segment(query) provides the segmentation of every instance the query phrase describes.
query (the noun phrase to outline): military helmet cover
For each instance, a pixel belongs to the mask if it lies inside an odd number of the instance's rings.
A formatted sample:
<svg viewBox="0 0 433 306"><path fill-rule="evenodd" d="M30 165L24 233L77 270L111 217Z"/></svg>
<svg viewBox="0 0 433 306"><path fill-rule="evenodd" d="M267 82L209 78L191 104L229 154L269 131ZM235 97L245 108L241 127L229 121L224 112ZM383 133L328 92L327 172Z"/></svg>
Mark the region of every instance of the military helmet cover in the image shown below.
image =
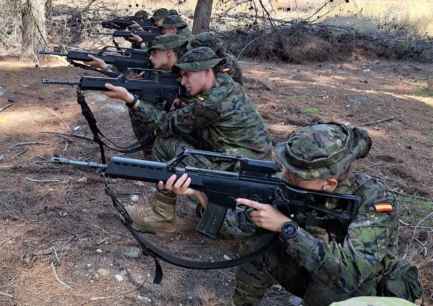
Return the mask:
<svg viewBox="0 0 433 306"><path fill-rule="evenodd" d="M218 58L213 50L207 47L198 47L200 48L195 48L188 51L183 55L175 66L179 69L185 71L197 71L206 70L214 67L220 63L224 59Z"/></svg>
<svg viewBox="0 0 433 306"><path fill-rule="evenodd" d="M278 161L293 174L298 177L305 180L320 179L325 179L331 177L338 177L348 171L352 162L357 159L365 157L368 153L371 147L371 140L366 130L358 128L354 128L347 125L336 123L328 123L324 124L316 124L298 129L290 134L287 142L277 144L276 149L276 156Z"/></svg>
<svg viewBox="0 0 433 306"><path fill-rule="evenodd" d="M187 44L188 40L184 37L179 35L173 34L169 34L165 35L161 35L156 37L153 42L151 47L147 50L149 51L156 50L164 50L175 49L183 46Z"/></svg>

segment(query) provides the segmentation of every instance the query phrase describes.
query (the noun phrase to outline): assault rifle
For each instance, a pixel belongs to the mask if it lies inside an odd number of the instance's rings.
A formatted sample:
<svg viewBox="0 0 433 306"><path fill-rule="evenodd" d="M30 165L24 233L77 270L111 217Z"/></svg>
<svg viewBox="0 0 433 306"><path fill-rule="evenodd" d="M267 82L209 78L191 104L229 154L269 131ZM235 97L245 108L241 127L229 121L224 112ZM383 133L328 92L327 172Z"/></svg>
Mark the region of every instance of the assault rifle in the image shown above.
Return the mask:
<svg viewBox="0 0 433 306"><path fill-rule="evenodd" d="M78 86L81 91L91 90L100 91L107 91L105 84L109 83L115 86L120 86L125 88L133 94L142 97L154 98L158 100L164 100L171 103L175 98L181 95L185 95L184 88L179 83L176 78L176 75L172 73L161 73L151 70L143 70L144 73L148 73L148 76L143 80L128 79L122 76L114 78L110 78L87 76L81 77L79 81L66 81L42 80L42 84L49 85L61 85Z"/></svg>
<svg viewBox="0 0 433 306"><path fill-rule="evenodd" d="M92 52L77 50L71 50L65 53L63 52L47 51L43 50L38 53L40 54L62 56L66 58L70 63L77 66L82 66L76 61L88 62L93 60L90 55L102 59L105 63L114 65L120 72L126 72L130 68L139 68L143 69L151 67L148 59L148 53L144 50L128 48L123 48L111 49L114 47L106 47L98 52Z"/></svg>
<svg viewBox="0 0 433 306"><path fill-rule="evenodd" d="M115 31L112 33L113 39L116 38L121 37L126 39L132 37L132 34L136 34L136 35L140 36L144 43L145 42L150 42L154 40L157 36L161 35L161 33L159 29L155 27L151 27L153 28L148 31L135 31L119 30Z"/></svg>
<svg viewBox="0 0 433 306"><path fill-rule="evenodd" d="M124 17L119 17L109 20L104 21L101 23L103 28L119 30L124 30L128 28L134 24L134 22L141 26L142 27L148 27L153 26L153 24L150 19L143 19L142 17L132 16L128 16Z"/></svg>
<svg viewBox="0 0 433 306"><path fill-rule="evenodd" d="M204 192L209 200L208 206L197 228L198 232L215 239L225 217L226 210L236 208L235 199L240 197L252 199L260 202L272 204L283 213L295 220L302 226L306 224L329 224L345 230L356 215L360 200L358 197L351 195L312 191L291 186L282 180L272 176L278 172L279 168L275 162L251 159L198 150L186 149L174 159L168 162L161 162L113 156L109 164L100 164L93 162L83 162L56 157L52 158L53 162L94 169L108 177L149 182L165 181L173 174L180 176L186 172L191 179L191 188ZM228 161L238 165L239 171L235 172L214 170L190 167L178 167L187 156L201 156L211 159ZM328 209L325 204L330 202L335 203L333 209Z"/></svg>

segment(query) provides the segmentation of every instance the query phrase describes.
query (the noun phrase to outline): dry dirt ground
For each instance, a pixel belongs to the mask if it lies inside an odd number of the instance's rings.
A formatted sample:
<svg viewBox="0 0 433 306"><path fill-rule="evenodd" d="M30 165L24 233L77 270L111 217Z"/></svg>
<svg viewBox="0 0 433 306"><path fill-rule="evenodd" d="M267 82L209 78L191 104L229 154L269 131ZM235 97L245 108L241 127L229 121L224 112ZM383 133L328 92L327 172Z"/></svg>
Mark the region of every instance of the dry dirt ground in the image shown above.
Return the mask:
<svg viewBox="0 0 433 306"><path fill-rule="evenodd" d="M75 68L50 64L37 68L5 58L0 65L0 305L214 305L226 302L231 294L234 281L234 270L205 271L191 271L163 264L165 276L161 285L152 285L153 261L137 254L136 244L119 222L103 190L103 183L98 175L46 163L53 154L84 160L99 160L98 148L92 143L46 132L91 136L80 114L73 88L61 86L43 87L39 82L44 78L73 80L87 73ZM385 178L386 184L400 196L405 205L401 217L402 256L406 255L420 267L423 279L426 305L432 305L433 258L431 217L433 190L433 90L428 79L432 76L433 65L367 60L358 58L350 62L297 65L244 62L247 92L267 122L276 142L282 139L294 128L316 121L339 120L366 127L375 141L371 153L357 168ZM231 255L236 247L234 242L209 241L191 231L173 236L157 238L161 244L179 254L194 257L221 259ZM123 144L131 143L133 139L126 109L120 104L106 99L97 93L88 93L88 100L106 134ZM116 187L126 201L134 200L143 201L151 187L144 184L118 181ZM275 286L261 305L284 305L285 292ZM189 210L178 212L192 223L196 221Z"/></svg>

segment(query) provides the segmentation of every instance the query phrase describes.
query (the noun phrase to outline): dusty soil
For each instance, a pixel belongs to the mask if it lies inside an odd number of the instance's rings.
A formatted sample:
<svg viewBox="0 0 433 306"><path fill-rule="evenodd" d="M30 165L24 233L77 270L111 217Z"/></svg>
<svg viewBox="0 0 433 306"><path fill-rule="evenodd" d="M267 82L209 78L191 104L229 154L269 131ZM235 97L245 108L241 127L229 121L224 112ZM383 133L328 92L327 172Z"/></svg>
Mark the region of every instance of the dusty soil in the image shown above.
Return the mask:
<svg viewBox="0 0 433 306"><path fill-rule="evenodd" d="M6 58L0 64L0 305L214 305L226 302L233 291L234 270L212 271L190 271L163 264L165 275L162 285L152 285L153 263L151 259L137 255L136 244L119 222L104 192L102 179L98 175L46 163L53 154L83 160L99 160L98 148L92 143L45 132L91 135L76 103L74 89L62 86L42 87L40 81L44 78L73 80L86 73L78 69L51 64L38 68ZM432 199L433 195L433 102L427 81L433 70L433 66L401 62L370 61L359 58L351 62L298 65L244 62L247 92L267 122L276 142L283 139L295 128L312 122L336 120L367 127L375 142L371 154L356 167L384 178L390 188L398 193ZM415 208L408 205L402 213L402 255L407 254L421 269L425 290L426 305L432 305L432 230L430 226L412 235L417 220L412 219ZM210 241L189 230L182 234L155 238L163 245L177 253L187 256L221 259L232 254L236 248L235 242ZM128 144L134 140L125 108L116 102L108 100L96 93L88 93L88 100L106 134L121 143ZM143 202L151 187L143 184L117 181L116 188L126 202L133 196ZM263 305L284 305L284 292L277 287L272 289ZM191 211L186 209L178 213L192 224L196 221ZM424 217L432 210L429 202L419 214Z"/></svg>

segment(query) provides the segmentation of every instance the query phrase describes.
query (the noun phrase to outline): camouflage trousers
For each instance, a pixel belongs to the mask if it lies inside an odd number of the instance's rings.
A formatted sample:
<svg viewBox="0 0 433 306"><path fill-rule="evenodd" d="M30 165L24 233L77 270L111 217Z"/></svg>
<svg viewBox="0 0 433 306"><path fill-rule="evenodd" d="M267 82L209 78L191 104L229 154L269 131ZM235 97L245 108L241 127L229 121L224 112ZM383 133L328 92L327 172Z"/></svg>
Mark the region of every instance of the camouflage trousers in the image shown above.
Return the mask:
<svg viewBox="0 0 433 306"><path fill-rule="evenodd" d="M258 305L267 290L273 285L278 283L290 293L303 298L303 306L327 306L333 302L346 299L355 295L372 296L376 295L377 278L366 282L355 294L343 286L345 285L338 282L339 277L335 275L316 275L308 271L297 263L296 259L291 257L285 253L281 243L276 243L271 249L257 259L249 263L240 266L236 274L236 286L233 298L233 304L237 306L251 306ZM258 240L257 236L241 244L241 254L252 251Z"/></svg>

